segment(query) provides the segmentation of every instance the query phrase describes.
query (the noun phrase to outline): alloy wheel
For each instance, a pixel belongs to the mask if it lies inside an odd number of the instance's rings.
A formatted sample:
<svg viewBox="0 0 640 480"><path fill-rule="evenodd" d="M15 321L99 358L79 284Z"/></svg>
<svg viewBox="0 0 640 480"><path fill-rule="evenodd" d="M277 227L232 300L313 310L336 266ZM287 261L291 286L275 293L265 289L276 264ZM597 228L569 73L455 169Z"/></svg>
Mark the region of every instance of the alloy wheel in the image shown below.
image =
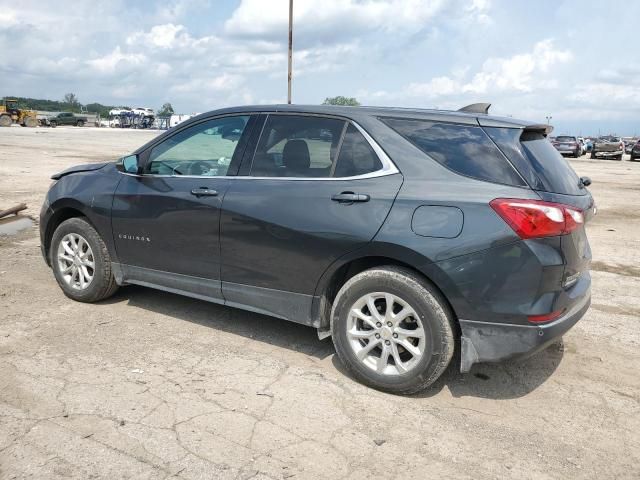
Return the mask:
<svg viewBox="0 0 640 480"><path fill-rule="evenodd" d="M369 368L383 375L400 375L408 372L417 366L425 353L425 330L419 316L408 302L393 294L386 292L375 292L363 296L355 302L349 311L347 322L347 337L350 345L357 359Z"/></svg>
<svg viewBox="0 0 640 480"><path fill-rule="evenodd" d="M75 233L71 233L64 236L59 244L57 254L58 265L60 273L64 281L72 288L78 290L84 290L89 287L94 277L95 271L95 259L91 247L84 237Z"/></svg>

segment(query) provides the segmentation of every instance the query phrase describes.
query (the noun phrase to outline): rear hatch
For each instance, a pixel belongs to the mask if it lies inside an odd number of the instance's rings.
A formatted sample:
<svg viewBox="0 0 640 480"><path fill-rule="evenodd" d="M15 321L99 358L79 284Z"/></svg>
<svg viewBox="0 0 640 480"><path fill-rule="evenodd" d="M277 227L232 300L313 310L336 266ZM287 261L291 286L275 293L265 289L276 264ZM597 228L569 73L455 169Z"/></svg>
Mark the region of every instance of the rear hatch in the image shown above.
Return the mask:
<svg viewBox="0 0 640 480"><path fill-rule="evenodd" d="M561 250L565 263L563 286L568 287L574 284L583 272L587 271L591 260L591 252L584 227L595 213L595 205L591 195L569 163L554 147L546 137L546 126L534 126L523 129L507 128L483 128L507 157L529 185L544 201L558 203L576 208L583 212L584 224L571 232L560 237Z"/></svg>

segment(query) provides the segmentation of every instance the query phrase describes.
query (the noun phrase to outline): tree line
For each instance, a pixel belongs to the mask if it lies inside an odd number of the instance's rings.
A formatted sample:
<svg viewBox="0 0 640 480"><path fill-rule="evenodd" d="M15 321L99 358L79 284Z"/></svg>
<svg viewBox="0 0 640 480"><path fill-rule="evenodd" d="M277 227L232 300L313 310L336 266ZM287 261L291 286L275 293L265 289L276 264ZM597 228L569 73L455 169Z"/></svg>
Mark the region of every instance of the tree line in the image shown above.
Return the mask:
<svg viewBox="0 0 640 480"><path fill-rule="evenodd" d="M4 98L16 98L19 109L28 110L48 111L57 112L64 111L76 113L81 113L83 107L85 107L87 112L92 113L96 113L105 118L109 116L109 111L116 108L132 108L125 105L105 105L96 102L83 105L74 93L67 93L62 100L37 99L26 97L17 97L7 96ZM170 103L165 103L157 112L158 116L174 114L174 110Z"/></svg>

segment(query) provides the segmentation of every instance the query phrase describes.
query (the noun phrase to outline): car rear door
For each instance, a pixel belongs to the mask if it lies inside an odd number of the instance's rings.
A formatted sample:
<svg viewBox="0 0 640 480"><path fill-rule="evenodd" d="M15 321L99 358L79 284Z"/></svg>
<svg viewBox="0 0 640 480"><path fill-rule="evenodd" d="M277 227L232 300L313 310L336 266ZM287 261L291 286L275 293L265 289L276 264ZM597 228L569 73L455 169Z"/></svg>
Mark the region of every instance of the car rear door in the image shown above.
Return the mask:
<svg viewBox="0 0 640 480"><path fill-rule="evenodd" d="M231 180L224 200L221 218L221 268L222 290L227 304L241 306L301 323L312 324L311 303L318 280L324 271L338 258L364 245L372 239L386 218L402 182L402 176L377 144L358 126L343 119L308 115L271 114L263 116L264 127L254 129L261 134L247 150L239 175Z"/></svg>
<svg viewBox="0 0 640 480"><path fill-rule="evenodd" d="M112 210L112 229L120 268L126 282L163 287L168 290L221 301L219 227L221 203L229 183L227 174L235 173L242 158L245 137L252 124L250 115L234 115L214 118L181 128L177 128L174 134L151 146L138 156L145 172L141 175L124 174L115 192Z"/></svg>

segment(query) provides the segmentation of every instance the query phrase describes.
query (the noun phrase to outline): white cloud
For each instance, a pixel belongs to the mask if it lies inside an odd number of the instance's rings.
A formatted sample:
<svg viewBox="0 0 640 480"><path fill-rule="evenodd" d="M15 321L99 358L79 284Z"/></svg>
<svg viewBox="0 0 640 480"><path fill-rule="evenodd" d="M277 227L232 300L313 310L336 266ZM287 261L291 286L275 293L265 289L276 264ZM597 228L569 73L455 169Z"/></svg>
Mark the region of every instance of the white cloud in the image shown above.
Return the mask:
<svg viewBox="0 0 640 480"><path fill-rule="evenodd" d="M390 0L386 1L374 0L357 1L353 0L324 0L320 3L312 0L299 0L294 3L294 37L321 37L325 43L348 36L352 37L364 31L373 31L380 30L384 33L400 30L407 31L424 28L427 23L446 7L446 0ZM264 0L243 0L225 24L225 33L236 36L280 38L283 43L287 41L288 15L288 0L271 0L266 7Z"/></svg>
<svg viewBox="0 0 640 480"><path fill-rule="evenodd" d="M633 34L640 11L640 4L628 3L624 17L605 3L594 0L562 0L554 9L524 9L506 0L294 0L294 101L312 103L334 95L355 95L364 103L449 108L484 100L495 103L492 111L541 118L550 113L555 118L625 118L629 125L640 115L640 64L633 48L637 43ZM0 0L0 49L2 53L0 95L16 95L55 99L72 90L85 102L130 103L158 106L170 100L178 110L190 111L256 101L284 99L286 91L288 0L217 0L172 0L165 2L84 2L57 0L55 5L34 0ZM578 10L619 26L616 35L601 36L585 29L567 28Z"/></svg>
<svg viewBox="0 0 640 480"><path fill-rule="evenodd" d="M469 68L455 68L450 76L441 76L435 77L426 82L412 82L402 89L392 93L376 92L373 98L380 99L386 98L392 100L404 97L411 97L432 100L447 100L447 97L459 97L482 94L495 94L501 92L531 92L535 90L540 90L557 88L557 81L551 76L546 75L552 72L552 67L571 61L573 57L572 52L554 48L553 41L549 39L538 42L534 45L532 51L528 53L519 53L507 58L490 58L485 61L479 71L472 75L471 79L465 80Z"/></svg>
<svg viewBox="0 0 640 480"><path fill-rule="evenodd" d="M118 73L121 69L125 69L134 66L139 66L144 64L147 62L147 58L144 54L136 53L123 53L118 45L112 52L104 56L87 61L86 63L97 71L105 73Z"/></svg>
<svg viewBox="0 0 640 480"><path fill-rule="evenodd" d="M485 94L490 91L511 90L523 92L528 92L546 85L553 86L551 83L547 84L545 74L549 73L550 68L558 64L569 62L573 57L572 53L567 50L554 49L553 40L547 39L537 43L531 53L518 54L508 58L490 58L483 65L482 70L475 75L471 81L463 86L464 92Z"/></svg>

